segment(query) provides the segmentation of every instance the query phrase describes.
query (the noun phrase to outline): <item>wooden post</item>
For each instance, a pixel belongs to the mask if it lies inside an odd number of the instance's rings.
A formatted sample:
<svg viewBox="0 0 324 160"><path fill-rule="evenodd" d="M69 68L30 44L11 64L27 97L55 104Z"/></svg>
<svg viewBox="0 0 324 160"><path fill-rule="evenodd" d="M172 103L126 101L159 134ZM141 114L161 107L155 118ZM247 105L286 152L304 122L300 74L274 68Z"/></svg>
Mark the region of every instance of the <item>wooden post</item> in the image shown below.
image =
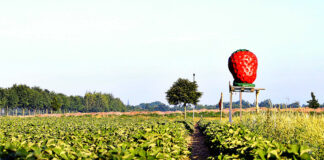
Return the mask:
<svg viewBox="0 0 324 160"><path fill-rule="evenodd" d="M242 122L242 91L241 89L240 96L240 119Z"/></svg>
<svg viewBox="0 0 324 160"><path fill-rule="evenodd" d="M222 121L222 109L220 110L221 114L220 121Z"/></svg>
<svg viewBox="0 0 324 160"><path fill-rule="evenodd" d="M232 96L233 92L231 90L230 92L230 102L229 115L229 121L232 125Z"/></svg>
<svg viewBox="0 0 324 160"><path fill-rule="evenodd" d="M221 116L220 121L222 121L222 116L223 102L223 93L221 91L221 99L220 108Z"/></svg>
<svg viewBox="0 0 324 160"><path fill-rule="evenodd" d="M258 98L260 91L261 90L256 90L256 112L259 113L258 99Z"/></svg>

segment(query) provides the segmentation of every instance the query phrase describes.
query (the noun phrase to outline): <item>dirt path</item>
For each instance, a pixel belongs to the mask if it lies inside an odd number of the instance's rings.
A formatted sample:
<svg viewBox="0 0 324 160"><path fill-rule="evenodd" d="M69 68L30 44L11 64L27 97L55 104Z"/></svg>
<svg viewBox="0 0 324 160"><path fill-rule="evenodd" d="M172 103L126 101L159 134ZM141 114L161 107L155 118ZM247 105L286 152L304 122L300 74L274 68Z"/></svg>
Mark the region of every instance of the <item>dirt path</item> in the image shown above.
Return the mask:
<svg viewBox="0 0 324 160"><path fill-rule="evenodd" d="M206 160L210 155L209 149L208 148L205 144L205 138L201 132L200 131L197 124L195 126L195 130L192 137L191 148L192 146L192 157L191 155L190 159L195 160Z"/></svg>

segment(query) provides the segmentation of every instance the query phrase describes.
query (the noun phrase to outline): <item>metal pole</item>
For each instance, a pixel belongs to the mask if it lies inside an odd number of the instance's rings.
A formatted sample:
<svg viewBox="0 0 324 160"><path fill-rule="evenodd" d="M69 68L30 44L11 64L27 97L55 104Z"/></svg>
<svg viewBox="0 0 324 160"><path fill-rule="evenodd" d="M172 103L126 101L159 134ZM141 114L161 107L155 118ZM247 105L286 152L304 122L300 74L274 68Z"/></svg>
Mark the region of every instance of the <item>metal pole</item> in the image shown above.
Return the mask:
<svg viewBox="0 0 324 160"><path fill-rule="evenodd" d="M242 90L240 93L240 119L242 122Z"/></svg>
<svg viewBox="0 0 324 160"><path fill-rule="evenodd" d="M193 73L193 82L195 82L195 73Z"/></svg>
<svg viewBox="0 0 324 160"><path fill-rule="evenodd" d="M195 105L193 103L193 122L194 120L194 111ZM193 82L195 82L195 73L193 73Z"/></svg>

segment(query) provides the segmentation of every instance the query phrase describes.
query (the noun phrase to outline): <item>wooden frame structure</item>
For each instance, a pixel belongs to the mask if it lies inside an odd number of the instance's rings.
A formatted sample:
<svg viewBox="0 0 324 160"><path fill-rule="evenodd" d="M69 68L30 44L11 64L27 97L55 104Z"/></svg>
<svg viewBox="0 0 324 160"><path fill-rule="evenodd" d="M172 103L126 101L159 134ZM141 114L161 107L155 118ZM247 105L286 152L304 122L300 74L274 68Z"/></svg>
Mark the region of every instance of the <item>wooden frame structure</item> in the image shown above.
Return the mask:
<svg viewBox="0 0 324 160"><path fill-rule="evenodd" d="M258 97L260 93L260 90L266 90L263 88L248 87L236 86L232 86L230 82L229 84L230 100L229 117L229 121L232 125L232 100L233 92L239 92L240 94L240 120L242 120L242 93L244 92L253 93L255 90L256 94L256 111L258 114L259 110L258 101Z"/></svg>

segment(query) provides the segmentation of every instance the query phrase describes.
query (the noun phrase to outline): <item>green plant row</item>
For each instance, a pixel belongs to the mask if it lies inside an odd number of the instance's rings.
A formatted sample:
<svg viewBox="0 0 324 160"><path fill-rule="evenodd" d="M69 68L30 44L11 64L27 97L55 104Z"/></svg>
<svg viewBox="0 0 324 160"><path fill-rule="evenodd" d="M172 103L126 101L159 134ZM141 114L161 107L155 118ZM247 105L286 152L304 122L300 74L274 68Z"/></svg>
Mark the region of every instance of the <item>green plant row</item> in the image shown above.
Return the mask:
<svg viewBox="0 0 324 160"><path fill-rule="evenodd" d="M194 131L194 125L193 121L187 120L183 120L179 121L175 121L178 123L183 123L184 124L186 129L191 133L195 132Z"/></svg>
<svg viewBox="0 0 324 160"><path fill-rule="evenodd" d="M252 132L258 135L262 135L265 139L272 139L283 144L294 144L305 145L311 148L315 159L324 160L324 115L313 115L308 113L290 112L278 112L269 110L258 114L250 113L245 113L241 120L238 116L234 118L234 123L238 123L244 126Z"/></svg>
<svg viewBox="0 0 324 160"><path fill-rule="evenodd" d="M38 117L32 118L0 118L0 159L117 159L182 159L186 157L190 154L186 138L189 133L185 126L186 122L173 122L166 119L156 119L152 118L148 119L136 118L105 118L83 117L61 117L63 118L48 117L44 118Z"/></svg>
<svg viewBox="0 0 324 160"><path fill-rule="evenodd" d="M201 129L206 137L207 144L209 145L211 152L215 155L209 159L263 159L261 160L268 159L312 159L311 154L311 150L307 147L301 145L293 144L284 145L279 143L274 140L271 141L264 138L251 132L243 126L239 125L233 125L225 123L221 123L218 121L208 121L202 120L197 123Z"/></svg>

